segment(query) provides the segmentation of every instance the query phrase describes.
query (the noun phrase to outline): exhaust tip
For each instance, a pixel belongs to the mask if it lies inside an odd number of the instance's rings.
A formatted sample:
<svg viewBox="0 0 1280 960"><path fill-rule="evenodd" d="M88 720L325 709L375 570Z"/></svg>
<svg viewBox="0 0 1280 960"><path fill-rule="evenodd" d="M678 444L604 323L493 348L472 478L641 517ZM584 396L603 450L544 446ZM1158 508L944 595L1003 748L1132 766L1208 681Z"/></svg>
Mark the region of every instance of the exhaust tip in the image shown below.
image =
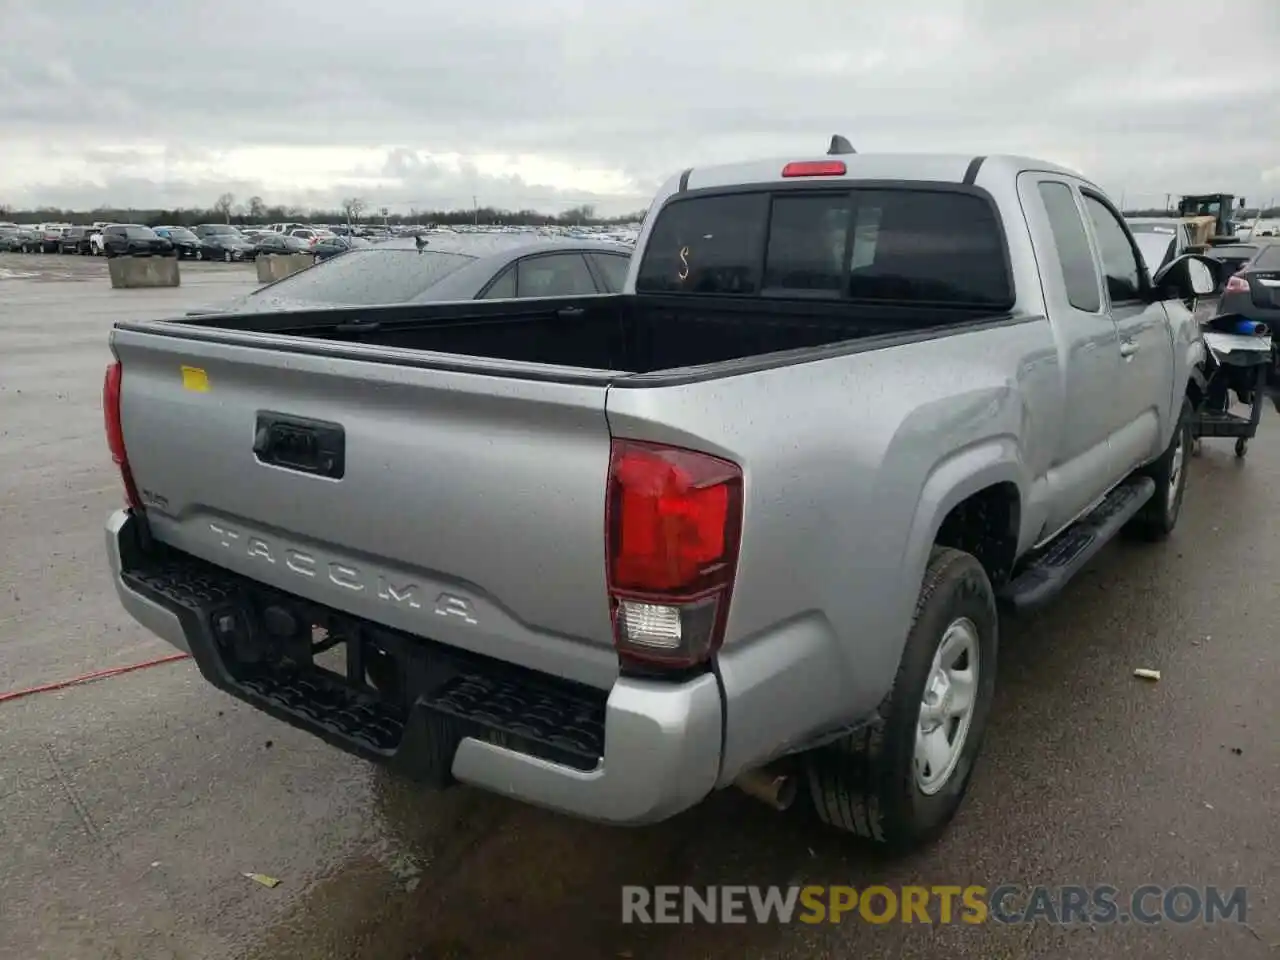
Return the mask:
<svg viewBox="0 0 1280 960"><path fill-rule="evenodd" d="M794 803L798 794L798 784L796 778L789 774L759 769L747 772L734 781L734 785L748 795L781 812L790 808Z"/></svg>

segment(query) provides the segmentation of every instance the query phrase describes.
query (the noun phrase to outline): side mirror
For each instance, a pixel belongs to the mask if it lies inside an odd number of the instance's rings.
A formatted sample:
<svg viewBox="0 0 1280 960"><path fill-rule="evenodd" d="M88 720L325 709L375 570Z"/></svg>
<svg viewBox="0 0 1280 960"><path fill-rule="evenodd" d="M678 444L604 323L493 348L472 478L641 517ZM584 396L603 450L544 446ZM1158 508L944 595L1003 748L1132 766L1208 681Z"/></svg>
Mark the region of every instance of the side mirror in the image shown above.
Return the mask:
<svg viewBox="0 0 1280 960"><path fill-rule="evenodd" d="M1152 278L1152 284L1158 298L1190 300L1216 294L1220 290L1219 262L1198 254L1187 254L1175 259L1158 270Z"/></svg>

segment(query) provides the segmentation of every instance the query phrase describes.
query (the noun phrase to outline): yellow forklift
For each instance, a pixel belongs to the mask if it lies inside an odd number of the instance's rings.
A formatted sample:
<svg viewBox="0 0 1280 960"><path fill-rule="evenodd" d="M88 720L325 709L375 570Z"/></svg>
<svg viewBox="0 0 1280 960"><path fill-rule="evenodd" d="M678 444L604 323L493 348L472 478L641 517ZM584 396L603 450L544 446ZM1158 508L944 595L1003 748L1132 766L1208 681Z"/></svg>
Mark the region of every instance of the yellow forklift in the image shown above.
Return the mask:
<svg viewBox="0 0 1280 960"><path fill-rule="evenodd" d="M1239 198L1238 208L1235 204L1236 197L1226 194L1209 194L1205 195L1187 195L1180 197L1178 205L1178 215L1187 226L1191 236L1192 252L1203 252L1211 246L1238 242L1233 214L1237 207L1242 213L1246 202L1244 198Z"/></svg>

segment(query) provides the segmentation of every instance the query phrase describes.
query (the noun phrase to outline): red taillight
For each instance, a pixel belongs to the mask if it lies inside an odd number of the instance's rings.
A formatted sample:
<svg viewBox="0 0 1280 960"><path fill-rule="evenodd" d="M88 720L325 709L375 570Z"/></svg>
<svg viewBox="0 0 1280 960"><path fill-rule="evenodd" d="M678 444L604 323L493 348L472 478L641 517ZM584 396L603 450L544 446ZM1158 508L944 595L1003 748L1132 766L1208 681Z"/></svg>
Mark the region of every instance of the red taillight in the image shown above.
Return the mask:
<svg viewBox="0 0 1280 960"><path fill-rule="evenodd" d="M1246 293L1250 291L1250 286L1247 280L1241 274L1235 274L1228 279L1224 289L1224 293Z"/></svg>
<svg viewBox="0 0 1280 960"><path fill-rule="evenodd" d="M782 171L782 178L820 176L843 176L848 172L844 161L832 160L830 161L797 161L786 164Z"/></svg>
<svg viewBox="0 0 1280 960"><path fill-rule="evenodd" d="M125 490L127 505L136 510L141 510L141 502L129 466L123 435L121 416L122 365L117 361L108 365L105 374L103 392L103 407L106 436L112 458L118 467Z"/></svg>
<svg viewBox="0 0 1280 960"><path fill-rule="evenodd" d="M617 439L612 445L607 504L607 574L614 625L614 637L620 658L686 667L708 660L722 641L738 555L742 518L743 482L741 468L729 461L685 449Z"/></svg>

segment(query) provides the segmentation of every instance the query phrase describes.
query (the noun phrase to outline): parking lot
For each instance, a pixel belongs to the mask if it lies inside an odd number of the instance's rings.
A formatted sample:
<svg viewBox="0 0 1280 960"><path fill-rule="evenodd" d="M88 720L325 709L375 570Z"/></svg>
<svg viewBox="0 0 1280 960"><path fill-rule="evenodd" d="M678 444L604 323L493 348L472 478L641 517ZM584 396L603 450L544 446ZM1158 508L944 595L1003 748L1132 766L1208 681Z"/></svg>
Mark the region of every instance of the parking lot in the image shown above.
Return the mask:
<svg viewBox="0 0 1280 960"><path fill-rule="evenodd" d="M207 687L189 661L171 662L95 682L0 701L0 957L83 958L526 958L783 958L1280 957L1280 659L1276 655L1280 599L1280 418L1269 408L1247 459L1236 460L1229 441L1208 441L1195 461L1180 527L1165 547L1113 544L1045 613L1002 624L1000 687L987 747L967 805L948 834L929 851L891 862L816 826L799 809L783 816L736 792L725 793L666 824L631 832L582 824L463 788L436 795L418 792ZM167 316L254 288L253 265L183 263L180 288L131 291L109 289L104 261L77 257L0 255L0 566L0 696L107 668L143 663L173 652L126 617L112 593L102 546L102 521L122 496L104 441L100 400L108 330L116 319ZM868 924L852 915L839 925L623 926L620 887L625 884L946 884L1247 886L1247 924L1114 926ZM1133 678L1140 666L1162 671L1158 684ZM252 881L245 872L278 878L275 888Z"/></svg>

